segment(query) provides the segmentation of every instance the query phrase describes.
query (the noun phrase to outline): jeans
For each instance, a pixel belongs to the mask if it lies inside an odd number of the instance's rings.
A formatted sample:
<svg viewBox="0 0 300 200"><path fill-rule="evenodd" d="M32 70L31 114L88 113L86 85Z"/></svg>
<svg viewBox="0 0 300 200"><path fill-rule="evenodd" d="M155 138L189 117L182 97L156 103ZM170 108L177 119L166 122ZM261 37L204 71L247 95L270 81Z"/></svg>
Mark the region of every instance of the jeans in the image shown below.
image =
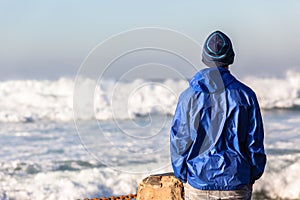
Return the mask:
<svg viewBox="0 0 300 200"><path fill-rule="evenodd" d="M185 183L184 186L185 196L185 200L251 200L252 192L252 185L246 185L242 187L238 190L221 190L223 191L215 190L199 190L194 188L187 183Z"/></svg>

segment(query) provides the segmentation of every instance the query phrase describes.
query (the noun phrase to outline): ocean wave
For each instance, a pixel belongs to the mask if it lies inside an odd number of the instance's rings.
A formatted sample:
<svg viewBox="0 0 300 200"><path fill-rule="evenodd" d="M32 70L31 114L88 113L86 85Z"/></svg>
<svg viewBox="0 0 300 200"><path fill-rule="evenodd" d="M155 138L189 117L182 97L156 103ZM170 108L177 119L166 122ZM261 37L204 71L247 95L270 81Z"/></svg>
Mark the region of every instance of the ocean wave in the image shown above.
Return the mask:
<svg viewBox="0 0 300 200"><path fill-rule="evenodd" d="M146 116L153 114L162 114L173 115L180 92L184 90L188 85L186 80L175 80L169 79L156 82L151 82L140 79L129 82L120 82L112 80L104 81L95 88L94 99L93 112L86 116L80 116L84 119L89 119L94 117L99 120L122 119L131 119L137 117ZM58 121L70 121L74 119L73 106L73 98L83 98L85 96L73 97L74 87L74 80L67 78L61 78L58 80L51 81L47 80L15 80L0 82L0 94L1 98L0 105L0 121L5 122L31 122L43 120ZM243 81L248 85L256 92L260 105L264 109L300 109L300 73L292 71L289 71L281 78L276 77L270 78L246 77ZM92 80L86 80L82 87L88 88L93 85Z"/></svg>
<svg viewBox="0 0 300 200"><path fill-rule="evenodd" d="M275 156L269 155L266 169L263 175L254 185L254 192L264 194L269 197L268 199L300 199L300 191L299 187L300 181L298 177L299 176L300 162L300 154L284 154L286 155Z"/></svg>
<svg viewBox="0 0 300 200"><path fill-rule="evenodd" d="M72 109L73 99L72 101L73 88L74 82L70 79L62 78L56 81L42 80L16 80L1 82L0 85L0 94L1 98L0 107L0 121L7 122L31 122L45 119L48 120L52 120L67 121L72 119Z"/></svg>
<svg viewBox="0 0 300 200"><path fill-rule="evenodd" d="M94 151L87 152L81 145L82 141L74 132L74 123L56 122L26 123L4 123L0 132L1 138L0 143L1 147L0 176L0 200L19 199L82 199L86 197L101 197L115 195L122 195L130 193L136 193L136 187L141 180L150 174L156 174L173 171L171 165L163 165L169 161L169 151L154 152L153 150L163 145L168 145L168 134L165 134L167 130L158 135L157 142L152 142L147 138L143 140L138 139L134 140L126 134L118 134L112 121L103 121L102 127L108 127L112 132L113 144L109 142L109 138L102 140L99 136L99 129L92 123L85 121L85 130L95 136L92 141L84 140L87 147ZM285 113L281 113L276 120L270 115L265 116L265 145L268 161L264 174L254 185L253 199L300 199L299 177L300 163L299 112L295 117L291 117ZM131 121L123 120L122 128L130 128L141 135L145 136L149 130L141 131L139 127L132 128ZM161 116L156 116L151 127L160 127ZM93 155L103 156L99 161L93 158L90 153L100 153ZM154 166L165 166L160 170L151 172ZM100 161L112 160L111 165L106 165ZM135 157L139 151L146 152L139 157ZM136 173L144 170L146 174ZM125 170L130 168L130 172L125 172ZM118 168L114 169L116 164Z"/></svg>
<svg viewBox="0 0 300 200"><path fill-rule="evenodd" d="M14 161L13 163L0 164L4 170L0 174L0 178L4 181L0 190L0 200L17 199L82 199L86 197L107 197L113 195L122 195L130 193L136 193L136 189L139 182L149 174L136 174L122 173L103 166L97 166L93 163L84 166L83 168L76 170L72 166L75 162L76 166L82 161L74 161L70 162L68 168L54 168L57 170L48 170L43 166L32 163ZM254 184L253 199L285 199L290 200L299 199L300 195L298 173L300 168L299 161L299 154L287 154L279 156L269 156L269 160L267 168L263 176ZM164 173L172 171L170 165L168 168L157 173Z"/></svg>
<svg viewBox="0 0 300 200"><path fill-rule="evenodd" d="M147 116L150 114L173 114L179 93L187 86L187 82L182 80L167 80L159 82L147 81L139 79L131 82L119 82L112 80L105 81L104 84L98 84L96 88L91 88L94 92L94 99L93 112L86 115L87 116L79 115L80 119L89 119L94 117L99 120L122 119L129 119L142 116ZM73 106L73 99L79 98L84 99L85 95L77 96L73 96L74 88L74 80L66 78L61 78L54 81L44 80L40 81L36 80L21 80L0 82L0 95L2 100L0 103L0 121L5 122L31 122L43 120L58 121L70 121L74 119ZM95 85L92 80L86 79L80 86L84 90L88 90Z"/></svg>
<svg viewBox="0 0 300 200"><path fill-rule="evenodd" d="M300 73L289 69L283 77L260 78L254 77L249 77L245 78L244 82L252 88L256 92L260 105L264 109L300 109Z"/></svg>
<svg viewBox="0 0 300 200"><path fill-rule="evenodd" d="M89 168L78 171L67 170L61 171L57 171L39 172L30 176L26 174L22 176L6 176L0 173L0 177L4 183L0 189L0 200L19 199L36 199L59 200L63 200L80 199L96 197L107 197L113 195L122 195L130 193L135 193L136 187L138 183L137 180L141 179L142 175L119 174L119 173L107 168Z"/></svg>

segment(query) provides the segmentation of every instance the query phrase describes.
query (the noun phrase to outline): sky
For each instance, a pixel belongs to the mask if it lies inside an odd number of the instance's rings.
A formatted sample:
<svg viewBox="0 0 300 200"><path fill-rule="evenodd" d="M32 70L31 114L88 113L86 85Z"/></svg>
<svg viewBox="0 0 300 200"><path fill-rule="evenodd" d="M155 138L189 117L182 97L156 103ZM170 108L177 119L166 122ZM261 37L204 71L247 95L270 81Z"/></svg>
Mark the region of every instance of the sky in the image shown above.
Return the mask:
<svg viewBox="0 0 300 200"><path fill-rule="evenodd" d="M235 62L231 68L233 72L240 76L256 75L261 76L280 76L290 69L300 71L300 0L264 0L240 1L236 0L216 1L206 1L196 0L186 1L172 0L160 1L156 0L150 1L130 0L126 1L76 0L26 0L0 0L0 80L21 79L55 79L65 76L74 78L79 67L90 51L98 44L113 35L126 30L143 27L157 27L173 29L189 36L202 45L208 35L215 30L220 30L227 34L232 40L236 56Z"/></svg>

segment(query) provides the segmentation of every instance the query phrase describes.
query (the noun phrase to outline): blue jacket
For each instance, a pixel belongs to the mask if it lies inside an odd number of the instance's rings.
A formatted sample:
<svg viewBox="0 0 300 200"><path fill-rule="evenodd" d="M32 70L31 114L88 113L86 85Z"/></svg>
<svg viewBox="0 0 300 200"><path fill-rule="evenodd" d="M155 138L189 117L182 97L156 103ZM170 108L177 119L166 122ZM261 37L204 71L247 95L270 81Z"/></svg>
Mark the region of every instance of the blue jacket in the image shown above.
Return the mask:
<svg viewBox="0 0 300 200"><path fill-rule="evenodd" d="M190 82L190 86L180 95L173 121L170 133L170 146L172 166L174 171L174 175L183 182L187 181L192 187L202 190L235 190L244 185L254 183L263 173L266 162L266 157L263 143L264 135L263 124L259 106L255 93L251 89L234 78L226 68L207 68L198 72Z"/></svg>

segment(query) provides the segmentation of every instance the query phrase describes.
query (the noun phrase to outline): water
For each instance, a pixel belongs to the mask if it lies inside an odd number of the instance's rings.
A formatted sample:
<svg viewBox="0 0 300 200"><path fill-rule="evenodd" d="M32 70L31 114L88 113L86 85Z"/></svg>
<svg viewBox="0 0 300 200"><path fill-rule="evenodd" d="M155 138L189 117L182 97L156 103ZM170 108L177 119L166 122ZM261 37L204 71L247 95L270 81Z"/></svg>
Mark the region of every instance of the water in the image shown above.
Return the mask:
<svg viewBox="0 0 300 200"><path fill-rule="evenodd" d="M95 91L94 100L94 114L97 119L102 120L123 119L134 118L138 116L146 116L149 114L164 114L173 115L176 106L178 96L188 85L186 80L174 80L170 79L152 82L139 79L131 82L118 82L114 80L107 80L100 86L91 90ZM31 80L13 80L4 82L0 82L0 121L5 122L31 122L43 120L56 121L72 121L74 116L73 109L73 99L74 81L63 77L55 81L41 80L43 81ZM265 109L284 108L291 108L300 107L300 72L288 71L283 78L276 77L266 78L248 77L243 80L246 84L253 88L257 95L261 107ZM92 80L87 80L82 82L82 88L89 90L89 86L93 85ZM116 111L111 113L111 108Z"/></svg>
<svg viewBox="0 0 300 200"><path fill-rule="evenodd" d="M96 93L95 115L99 121L88 119L79 121L76 128L73 120L72 99L73 81L65 78L55 81L9 81L0 83L0 137L0 196L0 200L17 199L82 199L86 197L99 197L135 193L138 184L146 175L172 171L169 157L169 127L176 104L177 96L161 87L161 83L173 89L178 93L186 87L186 82L179 80L166 80L157 85L151 84L135 92L128 100L128 104L122 113L113 116L109 111L111 92L114 82L107 82L107 88L100 88ZM300 75L296 73L287 73L286 77L268 79L248 78L246 80L256 92L263 111L265 130L265 144L268 161L265 172L261 179L254 185L255 199L300 199L300 108ZM125 99L127 90L146 81L140 80L130 83L120 84L122 88L115 98L119 100ZM281 85L278 91L276 80Z"/></svg>
<svg viewBox="0 0 300 200"><path fill-rule="evenodd" d="M53 122L42 122L38 123L1 123L1 139L0 143L1 147L0 176L0 199L75 199L87 197L107 196L113 194L134 192L138 181L140 177L138 176L119 172L106 166L92 157L83 147L72 122L65 123ZM94 133L94 127L87 122L86 126ZM120 158L120 160L126 160L126 158Z"/></svg>
<svg viewBox="0 0 300 200"><path fill-rule="evenodd" d="M84 141L89 151L83 147L72 122L51 122L44 121L37 123L1 123L0 181L0 199L75 199L87 197L97 197L131 193L135 193L137 184L144 177L148 175L147 170L155 169L162 164L166 167L154 172L165 172L172 171L169 162L168 142L168 131L165 127L157 136L161 142L154 143L135 143L124 140L124 135L117 133L115 124L110 121L102 122L102 126L114 133L114 141L123 141L123 147L118 144L110 144L105 140ZM300 139L299 135L300 129L300 112L291 110L271 110L263 113L266 131L265 140L266 151L268 156L268 163L264 175L255 185L255 191L273 198L283 198L298 199L300 192L300 181L299 177L300 163ZM83 123L84 127L94 135L99 135L99 129L88 121ZM122 120L123 126L127 124L127 128L134 129L130 120ZM156 126L165 117L159 116L152 116L157 119ZM139 162L133 162L135 159L129 159L130 155L140 158ZM108 150L116 152L99 155ZM144 155L136 154L139 150L146 153ZM145 122L149 119L141 118L140 123ZM132 173L135 171L145 171L145 173ZM92 155L94 148L98 155ZM154 156L151 151L159 151ZM102 161L109 162L107 167ZM171 121L171 116L166 119ZM100 147L100 149L95 148L94 146Z"/></svg>
<svg viewBox="0 0 300 200"><path fill-rule="evenodd" d="M264 112L265 132L265 144L268 161L264 175L255 185L255 189L276 199L282 198L291 199L300 199L300 176L299 172L300 168L300 146L298 145L300 141L300 109L291 109L289 110L275 110Z"/></svg>

